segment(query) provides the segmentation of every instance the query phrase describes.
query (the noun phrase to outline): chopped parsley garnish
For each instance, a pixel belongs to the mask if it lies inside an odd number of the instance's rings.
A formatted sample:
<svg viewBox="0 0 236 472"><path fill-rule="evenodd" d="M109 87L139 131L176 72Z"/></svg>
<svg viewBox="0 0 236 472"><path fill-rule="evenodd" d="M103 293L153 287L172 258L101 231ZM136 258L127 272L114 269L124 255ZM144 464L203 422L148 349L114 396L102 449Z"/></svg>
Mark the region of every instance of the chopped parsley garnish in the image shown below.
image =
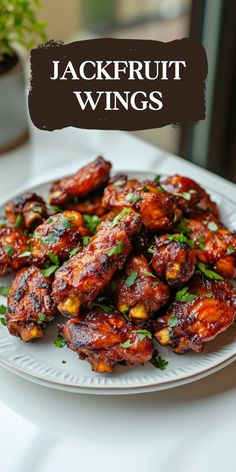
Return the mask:
<svg viewBox="0 0 236 472"><path fill-rule="evenodd" d="M125 313L123 312L122 314L126 320L126 321L131 322L131 320L129 316Z"/></svg>
<svg viewBox="0 0 236 472"><path fill-rule="evenodd" d="M179 233L185 233L187 234L191 232L191 231L187 226L187 224L188 220L184 218L183 218L177 223L176 228L177 229Z"/></svg>
<svg viewBox="0 0 236 472"><path fill-rule="evenodd" d="M159 182L161 178L161 175L156 175L154 179L152 180L156 183L160 183Z"/></svg>
<svg viewBox="0 0 236 472"><path fill-rule="evenodd" d="M144 273L145 275L150 277L157 278L156 276L149 271L145 270Z"/></svg>
<svg viewBox="0 0 236 472"><path fill-rule="evenodd" d="M174 193L174 195L179 196L183 198L188 201L192 200L191 199L191 195L190 192L183 192L181 193L178 192Z"/></svg>
<svg viewBox="0 0 236 472"><path fill-rule="evenodd" d="M142 199L142 197L133 193L130 193L126 195L125 200L136 203Z"/></svg>
<svg viewBox="0 0 236 472"><path fill-rule="evenodd" d="M230 247L229 245L226 252L228 253L226 254L234 254L235 253L235 249L230 245Z"/></svg>
<svg viewBox="0 0 236 472"><path fill-rule="evenodd" d="M69 252L69 256L72 257L77 254L77 253L80 249L80 247L77 247L73 249Z"/></svg>
<svg viewBox="0 0 236 472"><path fill-rule="evenodd" d="M43 322L44 322L46 318L46 314L42 313L40 313L37 321L38 324L43 324Z"/></svg>
<svg viewBox="0 0 236 472"><path fill-rule="evenodd" d="M199 238L197 242L197 246L199 247L199 249L203 250L205 246L205 242L203 237L202 236L200 237Z"/></svg>
<svg viewBox="0 0 236 472"><path fill-rule="evenodd" d="M125 184L125 180L122 180L120 179L114 182L114 186L116 187L123 186L121 185Z"/></svg>
<svg viewBox="0 0 236 472"><path fill-rule="evenodd" d="M168 328L172 328L177 325L178 321L177 317L173 315L169 317L168 320L167 324Z"/></svg>
<svg viewBox="0 0 236 472"><path fill-rule="evenodd" d="M7 297L8 296L10 291L10 287L0 287L0 295L4 297Z"/></svg>
<svg viewBox="0 0 236 472"><path fill-rule="evenodd" d="M15 225L14 223L14 228L18 229L22 227L24 222L24 218L23 218L22 214L19 213L16 218Z"/></svg>
<svg viewBox="0 0 236 472"><path fill-rule="evenodd" d="M158 185L157 190L158 192L163 193L165 192L165 189L163 187L159 186Z"/></svg>
<svg viewBox="0 0 236 472"><path fill-rule="evenodd" d="M50 252L49 252L48 256L51 262L54 262L52 263L59 266L60 261L58 255L54 253Z"/></svg>
<svg viewBox="0 0 236 472"><path fill-rule="evenodd" d="M148 248L148 253L153 254L155 253L155 250L153 246L152 246Z"/></svg>
<svg viewBox="0 0 236 472"><path fill-rule="evenodd" d="M118 255L119 254L123 253L124 247L123 243L120 241L119 241L116 246L115 246L109 251L108 252L108 256Z"/></svg>
<svg viewBox="0 0 236 472"><path fill-rule="evenodd" d="M154 287L158 285L159 283L159 281L155 281L153 282L152 283L152 284Z"/></svg>
<svg viewBox="0 0 236 472"><path fill-rule="evenodd" d="M90 239L90 237L88 236L83 236L82 239L82 243L84 247L88 246Z"/></svg>
<svg viewBox="0 0 236 472"><path fill-rule="evenodd" d="M4 217L5 216L0 216L0 227L3 226L4 226L8 223L7 222Z"/></svg>
<svg viewBox="0 0 236 472"><path fill-rule="evenodd" d="M59 226L63 228L64 229L68 229L73 227L73 225L72 221L77 219L76 218L75 216L72 216L69 218L63 215L62 217L57 220L59 224Z"/></svg>
<svg viewBox="0 0 236 472"><path fill-rule="evenodd" d="M141 190L146 193L150 192L149 191L148 187L146 186L142 187L140 187L140 191Z"/></svg>
<svg viewBox="0 0 236 472"><path fill-rule="evenodd" d="M193 248L194 246L194 241L188 238L182 233L178 234L176 234L168 236L168 240L171 241L176 241L180 243L184 243L189 245L189 246Z"/></svg>
<svg viewBox="0 0 236 472"><path fill-rule="evenodd" d="M65 340L64 340L63 336L59 335L58 336L54 341L54 343L55 347L59 348L63 348L65 344Z"/></svg>
<svg viewBox="0 0 236 472"><path fill-rule="evenodd" d="M27 250L25 251L19 255L19 258L29 257L31 255L31 251L29 250Z"/></svg>
<svg viewBox="0 0 236 472"><path fill-rule="evenodd" d="M100 308L106 313L110 313L112 312L114 308L110 299L106 297L100 297L96 299L92 305Z"/></svg>
<svg viewBox="0 0 236 472"><path fill-rule="evenodd" d="M96 215L92 215L84 214L83 216L85 224L85 225L89 231L93 234L96 232L97 228L101 221L99 217Z"/></svg>
<svg viewBox="0 0 236 472"><path fill-rule="evenodd" d="M6 313L6 306L2 305L0 305L0 315L5 315Z"/></svg>
<svg viewBox="0 0 236 472"><path fill-rule="evenodd" d="M41 269L41 271L42 275L46 278L53 274L58 268L60 266L56 265L51 265L53 266L50 266L44 269Z"/></svg>
<svg viewBox="0 0 236 472"><path fill-rule="evenodd" d="M218 225L213 221L211 221L207 223L207 227L210 231L215 232L217 232L219 228L218 229Z"/></svg>
<svg viewBox="0 0 236 472"><path fill-rule="evenodd" d="M151 358L149 362L156 368L157 368L163 371L164 370L165 370L168 365L168 361L164 360L159 354L158 350L156 348L153 352L152 358Z"/></svg>
<svg viewBox="0 0 236 472"><path fill-rule="evenodd" d="M138 342L140 342L146 337L150 339L152 339L152 333L149 331L145 329L141 329L137 330L133 330L132 333L138 334Z"/></svg>
<svg viewBox="0 0 236 472"><path fill-rule="evenodd" d="M201 262L199 262L198 261L197 266L202 273L208 278L214 280L224 280L224 278L222 276L215 272L207 268L205 264Z"/></svg>
<svg viewBox="0 0 236 472"><path fill-rule="evenodd" d="M38 204L38 207L37 205L33 207L33 211L36 213L40 213L41 215L42 211L42 206L41 208Z"/></svg>
<svg viewBox="0 0 236 472"><path fill-rule="evenodd" d="M125 342L120 344L120 348L121 347L126 349L127 348L129 348L133 346L133 344L130 340L130 339L126 341Z"/></svg>
<svg viewBox="0 0 236 472"><path fill-rule="evenodd" d="M10 256L13 256L14 252L14 250L13 246L8 245L4 245L4 248L8 255L8 256L12 257Z"/></svg>
<svg viewBox="0 0 236 472"><path fill-rule="evenodd" d="M44 236L40 235L36 230L33 235L33 237L40 241L40 243L44 245L51 244L55 243L57 239L57 237L53 234L49 234L48 236Z"/></svg>
<svg viewBox="0 0 236 472"><path fill-rule="evenodd" d="M6 322L5 317L1 317L0 320L0 321L2 324L2 325L6 326Z"/></svg>
<svg viewBox="0 0 236 472"><path fill-rule="evenodd" d="M49 205L47 206L48 212L53 213L60 213L62 210L57 206L53 205Z"/></svg>
<svg viewBox="0 0 236 472"><path fill-rule="evenodd" d="M117 225L120 221L121 218L125 215L131 212L131 209L129 208L124 208L113 220L112 225L113 227Z"/></svg>
<svg viewBox="0 0 236 472"><path fill-rule="evenodd" d="M204 294L205 299L206 298L210 298L209 299L213 297L213 293L208 293Z"/></svg>
<svg viewBox="0 0 236 472"><path fill-rule="evenodd" d="M135 271L131 271L131 272L127 278L125 280L125 284L127 288L131 287L134 283L138 275L139 274Z"/></svg>
<svg viewBox="0 0 236 472"><path fill-rule="evenodd" d="M175 298L176 301L185 302L192 301L196 299L196 296L188 292L189 287L184 287L178 291L177 292Z"/></svg>

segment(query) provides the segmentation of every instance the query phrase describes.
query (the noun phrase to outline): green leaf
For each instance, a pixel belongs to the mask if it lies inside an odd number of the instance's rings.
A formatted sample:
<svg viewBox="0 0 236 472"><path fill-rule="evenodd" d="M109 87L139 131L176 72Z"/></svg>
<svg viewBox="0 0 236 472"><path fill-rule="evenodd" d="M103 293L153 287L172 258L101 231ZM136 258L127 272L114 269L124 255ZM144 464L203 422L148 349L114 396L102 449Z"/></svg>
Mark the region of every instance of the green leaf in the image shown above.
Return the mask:
<svg viewBox="0 0 236 472"><path fill-rule="evenodd" d="M139 335L138 338L138 342L140 342L146 337L150 339L152 339L152 333L149 331L145 329L141 329L137 330L134 330L131 332Z"/></svg>
<svg viewBox="0 0 236 472"><path fill-rule="evenodd" d="M206 298L210 298L209 299L213 297L215 295L212 293L208 293L204 294L205 299Z"/></svg>
<svg viewBox="0 0 236 472"><path fill-rule="evenodd" d="M204 250L205 244L204 238L202 236L198 239L197 244L198 248L199 246L199 249Z"/></svg>
<svg viewBox="0 0 236 472"><path fill-rule="evenodd" d="M127 288L131 287L134 283L138 275L139 274L135 271L131 271L131 272L127 278L125 280L125 284Z"/></svg>
<svg viewBox="0 0 236 472"><path fill-rule="evenodd" d="M168 320L167 324L168 328L172 328L176 326L178 324L178 320L176 316L173 315L169 317Z"/></svg>
<svg viewBox="0 0 236 472"><path fill-rule="evenodd" d="M46 318L46 314L42 313L40 313L38 317L37 323L39 324L43 324L43 322L44 322Z"/></svg>
<svg viewBox="0 0 236 472"><path fill-rule="evenodd" d="M213 221L211 221L207 223L207 227L210 231L215 232L217 232L219 228L218 229L218 225Z"/></svg>
<svg viewBox="0 0 236 472"><path fill-rule="evenodd" d="M187 244L191 247L193 248L194 246L194 241L188 238L182 233L168 236L167 240L168 239L170 241L176 241L183 244Z"/></svg>
<svg viewBox="0 0 236 472"><path fill-rule="evenodd" d="M80 247L77 247L75 248L69 252L69 256L72 257L77 254L80 249Z"/></svg>
<svg viewBox="0 0 236 472"><path fill-rule="evenodd" d="M177 292L175 298L176 301L185 302L187 302L192 301L196 299L196 296L189 293L188 291L188 287L184 287L178 291Z"/></svg>
<svg viewBox="0 0 236 472"><path fill-rule="evenodd" d="M179 196L183 198L188 201L192 200L191 199L191 194L189 192L185 192L179 193L180 192L175 192L174 195Z"/></svg>
<svg viewBox="0 0 236 472"><path fill-rule="evenodd" d="M131 212L131 209L129 208L124 208L113 220L112 226L114 227L115 226L119 223L121 218L125 215Z"/></svg>
<svg viewBox="0 0 236 472"><path fill-rule="evenodd" d="M6 297L8 297L11 287L9 286L7 287L0 287L0 295Z"/></svg>
<svg viewBox="0 0 236 472"><path fill-rule="evenodd" d="M156 183L160 183L159 182L161 178L161 175L156 175L154 179L152 180Z"/></svg>
<svg viewBox="0 0 236 472"><path fill-rule="evenodd" d="M6 306L2 305L0 305L0 315L5 315L6 313Z"/></svg>
<svg viewBox="0 0 236 472"><path fill-rule="evenodd" d="M41 271L42 275L46 278L53 274L58 268L58 265L54 265L50 266L44 269L41 269Z"/></svg>
<svg viewBox="0 0 236 472"><path fill-rule="evenodd" d="M136 203L142 199L142 197L133 193L128 193L125 198L125 200Z"/></svg>
<svg viewBox="0 0 236 472"><path fill-rule="evenodd" d="M208 278L214 280L224 280L224 278L222 276L215 272L207 268L205 264L201 262L200 262L196 264L198 265L197 266L202 273Z"/></svg>
<svg viewBox="0 0 236 472"><path fill-rule="evenodd" d="M0 321L2 324L2 325L6 326L6 321L4 317L2 317L1 316Z"/></svg>
<svg viewBox="0 0 236 472"><path fill-rule="evenodd" d="M144 186L145 187L140 187L139 191L140 190L144 192L147 193L149 192L149 191L148 187Z"/></svg>
<svg viewBox="0 0 236 472"><path fill-rule="evenodd" d="M176 228L179 233L183 233L188 234L192 231L187 227L188 220L185 218L183 218L177 223Z"/></svg>
<svg viewBox="0 0 236 472"><path fill-rule="evenodd" d="M17 217L16 218L15 225L14 223L14 228L18 229L22 228L24 222L24 218L23 218L22 214L18 213Z"/></svg>
<svg viewBox="0 0 236 472"><path fill-rule="evenodd" d="M123 253L124 247L123 243L120 241L119 241L116 246L115 246L107 253L109 257L110 256L117 255Z"/></svg>
<svg viewBox="0 0 236 472"><path fill-rule="evenodd" d="M50 252L49 252L48 256L51 262L53 262L54 265L58 265L59 266L60 261L58 255L54 253Z"/></svg>
<svg viewBox="0 0 236 472"><path fill-rule="evenodd" d="M59 335L58 336L54 341L54 343L55 347L59 348L63 348L65 344L65 340L64 340L63 336Z"/></svg>
<svg viewBox="0 0 236 472"><path fill-rule="evenodd" d="M150 277L157 278L156 276L149 271L145 270L144 273L145 275Z"/></svg>
<svg viewBox="0 0 236 472"><path fill-rule="evenodd" d="M84 247L88 246L88 245L90 241L90 237L88 236L83 236L82 239L82 243Z"/></svg>
<svg viewBox="0 0 236 472"><path fill-rule="evenodd" d="M234 254L235 253L235 249L230 245L230 247L229 245L226 252L228 253L226 254Z"/></svg>
<svg viewBox="0 0 236 472"><path fill-rule="evenodd" d="M32 252L31 254L31 251L27 250L25 251L19 255L19 258L22 258L31 256Z"/></svg>
<svg viewBox="0 0 236 472"><path fill-rule="evenodd" d="M120 344L120 347L125 348L125 349L128 348L132 347L134 344L129 340L131 339L127 340L126 342Z"/></svg>
<svg viewBox="0 0 236 472"><path fill-rule="evenodd" d="M84 214L83 216L85 224L85 225L89 231L93 234L96 232L97 228L101 221L99 217L96 215L92 215Z"/></svg>
<svg viewBox="0 0 236 472"><path fill-rule="evenodd" d="M4 249L7 253L9 257L13 256L14 252L14 250L13 246L7 245L2 246L4 247Z"/></svg>
<svg viewBox="0 0 236 472"><path fill-rule="evenodd" d="M155 253L155 250L153 246L152 246L148 248L148 253L153 254Z"/></svg>
<svg viewBox="0 0 236 472"><path fill-rule="evenodd" d="M52 205L48 205L47 208L48 212L51 213L55 213L55 214L57 213L61 213L62 212L62 208L61 210L58 206Z"/></svg>
<svg viewBox="0 0 236 472"><path fill-rule="evenodd" d="M163 371L164 370L165 370L168 365L168 361L164 360L159 354L158 350L156 348L153 352L152 358L151 358L149 362L156 368L157 368Z"/></svg>

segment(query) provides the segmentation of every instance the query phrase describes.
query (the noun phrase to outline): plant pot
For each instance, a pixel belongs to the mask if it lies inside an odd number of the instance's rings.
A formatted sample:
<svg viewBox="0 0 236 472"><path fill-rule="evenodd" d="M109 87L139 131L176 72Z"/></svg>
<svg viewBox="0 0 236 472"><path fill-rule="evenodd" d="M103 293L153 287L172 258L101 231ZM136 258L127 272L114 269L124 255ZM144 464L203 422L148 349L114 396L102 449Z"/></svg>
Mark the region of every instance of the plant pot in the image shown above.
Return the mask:
<svg viewBox="0 0 236 472"><path fill-rule="evenodd" d="M28 129L27 120L26 101L23 66L18 56L16 55L10 59L9 55L1 64L0 71L0 154L14 148L23 142L28 138Z"/></svg>

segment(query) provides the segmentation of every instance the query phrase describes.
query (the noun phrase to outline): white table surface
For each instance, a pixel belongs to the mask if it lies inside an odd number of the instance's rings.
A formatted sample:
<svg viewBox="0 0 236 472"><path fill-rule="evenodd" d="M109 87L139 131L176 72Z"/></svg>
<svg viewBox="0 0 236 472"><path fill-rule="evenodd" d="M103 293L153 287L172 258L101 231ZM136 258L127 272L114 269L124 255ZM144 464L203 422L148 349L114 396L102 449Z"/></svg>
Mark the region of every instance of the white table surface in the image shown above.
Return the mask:
<svg viewBox="0 0 236 472"><path fill-rule="evenodd" d="M66 470L89 472L129 472L168 472L172 470L176 472L235 471L236 391L235 363L221 371L195 383L163 392L148 394L117 397L82 395L58 391L36 385L0 368L0 472L60 472ZM236 186L183 160L145 143L126 133L93 131L69 129L51 133L32 128L31 142L0 158L0 200L42 181L74 171L85 161L94 158L99 152L113 162L115 169L126 169L151 170L157 173L181 173L191 176L200 182L227 195L232 200L236 200Z"/></svg>

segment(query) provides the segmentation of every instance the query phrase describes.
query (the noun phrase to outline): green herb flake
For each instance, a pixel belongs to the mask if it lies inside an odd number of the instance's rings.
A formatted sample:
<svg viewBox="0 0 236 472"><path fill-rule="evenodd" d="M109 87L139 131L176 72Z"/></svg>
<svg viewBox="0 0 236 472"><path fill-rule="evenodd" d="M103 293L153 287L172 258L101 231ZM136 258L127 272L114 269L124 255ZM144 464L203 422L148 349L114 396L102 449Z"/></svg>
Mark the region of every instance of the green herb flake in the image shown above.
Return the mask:
<svg viewBox="0 0 236 472"><path fill-rule="evenodd" d="M159 186L158 185L157 190L159 193L164 193L165 191L165 189L163 187Z"/></svg>
<svg viewBox="0 0 236 472"><path fill-rule="evenodd" d="M31 256L31 251L29 250L27 250L25 251L19 255L19 258L22 258Z"/></svg>
<svg viewBox="0 0 236 472"><path fill-rule="evenodd" d="M124 348L124 349L132 347L134 344L129 340L131 339L127 340L126 342L120 344L120 347Z"/></svg>
<svg viewBox="0 0 236 472"><path fill-rule="evenodd" d="M55 347L59 348L63 348L65 344L65 340L64 340L63 336L59 335L58 336L54 341L54 343Z"/></svg>
<svg viewBox="0 0 236 472"><path fill-rule="evenodd" d="M152 284L154 287L158 285L159 285L159 281L155 281L153 282L152 283Z"/></svg>
<svg viewBox="0 0 236 472"><path fill-rule="evenodd" d="M142 197L133 193L130 193L126 195L125 200L136 203L141 200L142 200Z"/></svg>
<svg viewBox="0 0 236 472"><path fill-rule="evenodd" d="M178 320L176 316L173 315L169 317L168 320L167 324L168 328L172 328L176 326L178 324Z"/></svg>
<svg viewBox="0 0 236 472"><path fill-rule="evenodd" d="M6 326L6 321L4 317L1 317L0 320L1 324L5 326Z"/></svg>
<svg viewBox="0 0 236 472"><path fill-rule="evenodd" d="M90 233L94 234L96 232L97 228L101 221L99 217L96 215L92 215L84 214L83 216L85 224L85 225L90 232Z"/></svg>
<svg viewBox="0 0 236 472"><path fill-rule="evenodd" d="M52 263L59 266L60 261L58 255L54 253L50 252L49 252L48 256L51 262L54 262Z"/></svg>
<svg viewBox="0 0 236 472"><path fill-rule="evenodd" d="M161 178L161 175L156 175L154 179L152 180L156 183L160 183L159 182Z"/></svg>
<svg viewBox="0 0 236 472"><path fill-rule="evenodd" d="M133 330L132 333L138 334L138 342L140 342L147 337L147 338L152 339L152 333L149 331L145 329L141 329L137 330Z"/></svg>
<svg viewBox="0 0 236 472"><path fill-rule="evenodd" d="M24 222L24 218L23 218L22 214L18 213L16 219L14 226L14 228L18 229L22 228Z"/></svg>
<svg viewBox="0 0 236 472"><path fill-rule="evenodd" d="M69 256L72 257L77 254L80 249L81 248L77 247L75 248L69 252Z"/></svg>
<svg viewBox="0 0 236 472"><path fill-rule="evenodd" d="M191 247L193 248L194 246L194 241L188 238L182 233L178 234L176 234L168 236L168 240L171 241L176 241L183 244L187 244Z"/></svg>
<svg viewBox="0 0 236 472"><path fill-rule="evenodd" d="M203 295L205 296L204 297L209 299L213 297L213 293L207 293Z"/></svg>
<svg viewBox="0 0 236 472"><path fill-rule="evenodd" d="M88 236L83 236L82 239L82 243L84 247L88 246L88 245L90 241L90 237Z"/></svg>
<svg viewBox="0 0 236 472"><path fill-rule="evenodd" d="M131 209L129 208L124 208L113 220L112 225L113 227L117 225L120 221L121 218L127 214L131 213Z"/></svg>
<svg viewBox="0 0 236 472"><path fill-rule="evenodd" d="M219 228L218 229L218 225L213 221L211 221L207 223L207 227L210 231L215 232L217 232Z"/></svg>
<svg viewBox="0 0 236 472"><path fill-rule="evenodd" d="M48 205L47 208L48 212L51 213L56 213L54 214L59 213L63 211L57 206L53 205L52 205Z"/></svg>
<svg viewBox="0 0 236 472"><path fill-rule="evenodd" d="M156 276L149 271L145 270L144 273L145 275L150 277L157 278Z"/></svg>
<svg viewBox="0 0 236 472"><path fill-rule="evenodd" d="M197 243L197 247L198 246L200 250L204 250L205 244L204 238L202 236L198 239Z"/></svg>
<svg viewBox="0 0 236 472"><path fill-rule="evenodd" d="M14 249L13 246L8 245L4 245L4 249L7 253L9 257L12 257L14 253Z"/></svg>
<svg viewBox="0 0 236 472"><path fill-rule="evenodd" d="M196 299L196 296L189 293L188 291L188 287L184 287L178 291L177 292L175 298L176 301L185 302L187 302L192 301Z"/></svg>
<svg viewBox="0 0 236 472"><path fill-rule="evenodd" d="M146 186L142 187L140 187L140 191L141 189L144 193L148 193L149 191L148 187Z"/></svg>
<svg viewBox="0 0 236 472"><path fill-rule="evenodd" d="M177 192L173 194L180 197L181 197L188 201L192 200L191 199L191 194L188 192L183 192L181 193Z"/></svg>
<svg viewBox="0 0 236 472"><path fill-rule="evenodd" d="M215 272L207 268L205 264L201 262L200 262L196 264L198 265L197 266L202 273L208 278L214 280L224 280L224 278L222 276Z"/></svg>
<svg viewBox="0 0 236 472"><path fill-rule="evenodd" d="M124 246L122 242L120 241L119 241L116 246L115 246L109 251L108 252L108 256L118 255L122 253L123 253L124 249Z"/></svg>
<svg viewBox="0 0 236 472"><path fill-rule="evenodd" d="M131 287L134 283L138 275L139 274L135 271L131 271L131 272L127 278L125 280L125 284L127 288Z"/></svg>
<svg viewBox="0 0 236 472"><path fill-rule="evenodd" d="M156 368L157 368L163 371L164 370L165 370L168 365L168 361L164 360L159 354L158 350L156 348L153 352L152 358L151 358L149 362Z"/></svg>
<svg viewBox="0 0 236 472"><path fill-rule="evenodd" d="M6 306L2 305L0 305L0 315L5 315L6 313Z"/></svg>
<svg viewBox="0 0 236 472"><path fill-rule="evenodd" d="M7 297L9 295L10 289L12 287L0 287L0 295L4 297Z"/></svg>
<svg viewBox="0 0 236 472"><path fill-rule="evenodd" d="M38 317L37 323L40 325L40 324L44 324L42 323L44 322L46 318L46 314L42 313L40 313Z"/></svg>
<svg viewBox="0 0 236 472"><path fill-rule="evenodd" d="M117 187L124 185L126 183L125 180L120 180L122 179L118 180L114 182L114 186Z"/></svg>
<svg viewBox="0 0 236 472"><path fill-rule="evenodd" d="M229 254L234 254L235 253L235 249L230 245L229 247L228 245L227 252L226 250L227 254L231 255Z"/></svg>
<svg viewBox="0 0 236 472"><path fill-rule="evenodd" d="M155 250L153 246L152 246L148 248L148 253L153 254L155 253Z"/></svg>
<svg viewBox="0 0 236 472"><path fill-rule="evenodd" d="M187 226L188 220L184 218L183 218L177 223L176 228L179 233L189 234L191 231Z"/></svg>
<svg viewBox="0 0 236 472"><path fill-rule="evenodd" d="M44 269L41 269L41 271L42 275L46 278L53 274L57 270L59 266L57 265L53 265L51 266L50 266Z"/></svg>

